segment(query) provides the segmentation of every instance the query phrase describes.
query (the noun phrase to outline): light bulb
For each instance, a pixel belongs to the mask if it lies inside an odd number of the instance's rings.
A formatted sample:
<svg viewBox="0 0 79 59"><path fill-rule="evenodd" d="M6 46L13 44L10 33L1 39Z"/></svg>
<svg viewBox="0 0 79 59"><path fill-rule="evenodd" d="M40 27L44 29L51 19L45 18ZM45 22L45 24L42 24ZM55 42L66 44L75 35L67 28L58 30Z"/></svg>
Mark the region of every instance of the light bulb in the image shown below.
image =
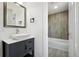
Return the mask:
<svg viewBox="0 0 79 59"><path fill-rule="evenodd" d="M59 6L54 6L55 9L59 8L57 7Z"/></svg>

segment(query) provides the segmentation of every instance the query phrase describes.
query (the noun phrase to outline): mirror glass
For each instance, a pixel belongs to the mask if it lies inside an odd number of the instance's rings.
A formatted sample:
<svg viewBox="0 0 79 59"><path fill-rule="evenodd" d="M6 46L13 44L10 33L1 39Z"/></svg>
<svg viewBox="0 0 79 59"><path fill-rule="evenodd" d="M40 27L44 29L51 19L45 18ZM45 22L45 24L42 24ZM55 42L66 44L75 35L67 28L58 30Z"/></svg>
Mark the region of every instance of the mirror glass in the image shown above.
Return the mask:
<svg viewBox="0 0 79 59"><path fill-rule="evenodd" d="M26 9L24 6L23 6L15 2L9 2L4 4L5 6L4 7L5 11L4 9L5 15L4 13L5 19L4 18L5 22L5 26L12 27L25 27L26 25L25 26L26 22L26 15L25 17L26 13L25 15L26 11L25 13Z"/></svg>

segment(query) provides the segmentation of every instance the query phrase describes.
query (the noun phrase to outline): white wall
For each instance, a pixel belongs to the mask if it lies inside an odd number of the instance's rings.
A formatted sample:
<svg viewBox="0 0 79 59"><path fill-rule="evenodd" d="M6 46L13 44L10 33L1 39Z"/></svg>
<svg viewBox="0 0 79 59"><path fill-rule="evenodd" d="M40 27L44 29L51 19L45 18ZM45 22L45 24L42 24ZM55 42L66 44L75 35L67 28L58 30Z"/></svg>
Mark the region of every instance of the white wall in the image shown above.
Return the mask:
<svg viewBox="0 0 79 59"><path fill-rule="evenodd" d="M74 57L75 55L75 3L71 3L70 1L69 6L69 55L70 57Z"/></svg>
<svg viewBox="0 0 79 59"><path fill-rule="evenodd" d="M76 12L75 10L76 16L75 20L76 18L75 25L75 35L76 33L75 38L76 38L75 41L75 45L76 53L75 53L78 58L79 56L79 2L76 2L75 4L75 8Z"/></svg>
<svg viewBox="0 0 79 59"><path fill-rule="evenodd" d="M43 4L43 56L46 57L48 56L48 4L49 3L45 2Z"/></svg>

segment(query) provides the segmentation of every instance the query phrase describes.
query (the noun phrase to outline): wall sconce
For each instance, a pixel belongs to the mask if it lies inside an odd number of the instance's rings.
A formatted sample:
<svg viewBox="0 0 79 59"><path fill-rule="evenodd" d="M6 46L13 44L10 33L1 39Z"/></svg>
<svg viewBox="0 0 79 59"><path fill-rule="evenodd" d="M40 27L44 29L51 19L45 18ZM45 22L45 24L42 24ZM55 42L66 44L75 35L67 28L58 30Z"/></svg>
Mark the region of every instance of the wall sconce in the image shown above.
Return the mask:
<svg viewBox="0 0 79 59"><path fill-rule="evenodd" d="M35 19L34 18L30 18L30 23L34 23Z"/></svg>

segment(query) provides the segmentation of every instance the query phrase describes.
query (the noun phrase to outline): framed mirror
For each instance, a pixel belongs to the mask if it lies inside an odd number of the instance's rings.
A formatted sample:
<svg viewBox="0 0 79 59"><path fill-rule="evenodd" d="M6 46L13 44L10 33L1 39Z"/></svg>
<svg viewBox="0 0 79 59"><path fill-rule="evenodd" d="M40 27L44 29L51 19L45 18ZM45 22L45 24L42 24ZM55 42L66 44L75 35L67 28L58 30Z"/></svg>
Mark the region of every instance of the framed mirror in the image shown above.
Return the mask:
<svg viewBox="0 0 79 59"><path fill-rule="evenodd" d="M26 26L26 8L23 6L15 2L5 2L4 4L3 2L4 8L4 27L14 27L25 28Z"/></svg>

